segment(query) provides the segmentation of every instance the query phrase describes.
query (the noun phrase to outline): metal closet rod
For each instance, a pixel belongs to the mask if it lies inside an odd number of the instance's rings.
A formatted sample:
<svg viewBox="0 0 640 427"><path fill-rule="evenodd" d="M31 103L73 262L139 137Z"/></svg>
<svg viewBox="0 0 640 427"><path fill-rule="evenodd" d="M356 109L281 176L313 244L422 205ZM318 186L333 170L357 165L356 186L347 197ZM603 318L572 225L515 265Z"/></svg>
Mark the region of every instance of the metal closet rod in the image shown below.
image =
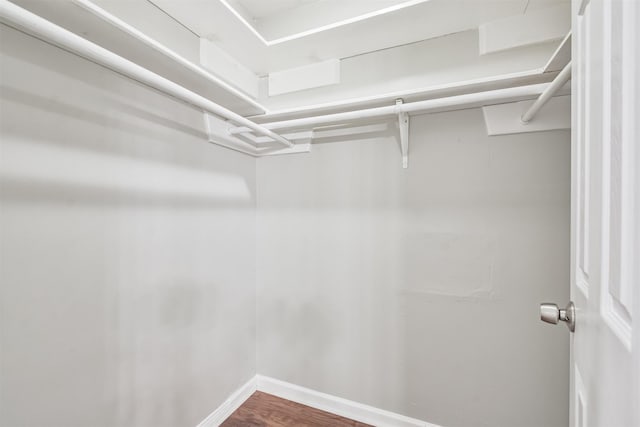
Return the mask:
<svg viewBox="0 0 640 427"><path fill-rule="evenodd" d="M259 134L267 136L288 147L293 147L293 143L274 132L220 105L120 56L12 3L7 0L0 0L0 22L60 47L146 85L213 114L220 116Z"/></svg>
<svg viewBox="0 0 640 427"><path fill-rule="evenodd" d="M323 125L343 123L361 119L391 116L401 113L410 113L425 112L476 104L484 104L492 102L499 103L522 98L535 97L545 92L548 88L552 87L554 83L542 83L538 84L480 92L433 99L409 103L351 111L347 112L265 123L261 125L269 129L278 129L293 128L302 129L312 127L316 125ZM251 132L248 127L236 127L229 130L230 134L241 134Z"/></svg>

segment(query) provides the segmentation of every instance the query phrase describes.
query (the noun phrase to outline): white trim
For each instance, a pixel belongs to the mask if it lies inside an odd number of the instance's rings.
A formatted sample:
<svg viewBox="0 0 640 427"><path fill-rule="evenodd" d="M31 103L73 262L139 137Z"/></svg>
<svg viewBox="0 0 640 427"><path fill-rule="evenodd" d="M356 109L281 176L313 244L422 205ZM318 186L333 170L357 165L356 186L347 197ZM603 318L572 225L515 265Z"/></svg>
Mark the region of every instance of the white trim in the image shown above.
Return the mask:
<svg viewBox="0 0 640 427"><path fill-rule="evenodd" d="M197 427L217 427L220 425L236 410L256 391L257 383L257 376L256 375L232 394L213 412L197 425Z"/></svg>
<svg viewBox="0 0 640 427"><path fill-rule="evenodd" d="M257 390L318 409L361 422L381 427L439 427L437 425L352 401L285 382L257 374Z"/></svg>

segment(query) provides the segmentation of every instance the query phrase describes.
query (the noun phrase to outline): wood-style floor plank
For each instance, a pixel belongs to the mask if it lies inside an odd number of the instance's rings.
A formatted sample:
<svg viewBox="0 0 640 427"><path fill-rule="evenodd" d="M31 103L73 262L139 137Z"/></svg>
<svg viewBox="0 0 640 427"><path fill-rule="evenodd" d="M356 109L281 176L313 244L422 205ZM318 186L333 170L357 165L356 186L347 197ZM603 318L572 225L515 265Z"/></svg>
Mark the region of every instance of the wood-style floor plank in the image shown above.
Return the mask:
<svg viewBox="0 0 640 427"><path fill-rule="evenodd" d="M371 426L349 419L277 397L263 392L256 391L250 398L245 401L220 427L288 427L292 426L303 427L371 427Z"/></svg>

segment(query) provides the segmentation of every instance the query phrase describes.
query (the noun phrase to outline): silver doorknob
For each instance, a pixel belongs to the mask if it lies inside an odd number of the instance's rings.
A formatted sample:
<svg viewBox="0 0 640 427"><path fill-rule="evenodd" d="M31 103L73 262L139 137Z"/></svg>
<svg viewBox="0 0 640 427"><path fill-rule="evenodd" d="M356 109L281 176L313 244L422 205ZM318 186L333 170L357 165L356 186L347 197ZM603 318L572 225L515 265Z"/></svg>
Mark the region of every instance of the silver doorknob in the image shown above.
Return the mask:
<svg viewBox="0 0 640 427"><path fill-rule="evenodd" d="M556 304L550 303L542 303L540 306L540 316L542 321L553 324L556 324L560 321L564 321L571 332L575 332L575 308L573 302L569 302L565 309L560 309Z"/></svg>

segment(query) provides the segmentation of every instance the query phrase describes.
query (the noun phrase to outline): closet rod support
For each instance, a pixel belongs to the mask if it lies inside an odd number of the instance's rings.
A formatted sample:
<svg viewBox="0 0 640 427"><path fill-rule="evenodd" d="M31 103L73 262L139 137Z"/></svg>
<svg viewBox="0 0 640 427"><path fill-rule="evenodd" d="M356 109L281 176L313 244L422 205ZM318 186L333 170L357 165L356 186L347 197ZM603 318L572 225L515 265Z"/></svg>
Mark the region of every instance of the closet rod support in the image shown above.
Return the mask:
<svg viewBox="0 0 640 427"><path fill-rule="evenodd" d="M558 92L571 77L571 61L566 65L563 69L549 85L527 111L522 115L521 119L522 123L526 124L530 122L541 108Z"/></svg>
<svg viewBox="0 0 640 427"><path fill-rule="evenodd" d="M400 142L402 158L402 165L405 170L408 166L408 158L409 136L409 116L407 112L400 111L398 114L398 121L400 136ZM404 103L403 99L396 99L396 106L399 107L403 105Z"/></svg>

